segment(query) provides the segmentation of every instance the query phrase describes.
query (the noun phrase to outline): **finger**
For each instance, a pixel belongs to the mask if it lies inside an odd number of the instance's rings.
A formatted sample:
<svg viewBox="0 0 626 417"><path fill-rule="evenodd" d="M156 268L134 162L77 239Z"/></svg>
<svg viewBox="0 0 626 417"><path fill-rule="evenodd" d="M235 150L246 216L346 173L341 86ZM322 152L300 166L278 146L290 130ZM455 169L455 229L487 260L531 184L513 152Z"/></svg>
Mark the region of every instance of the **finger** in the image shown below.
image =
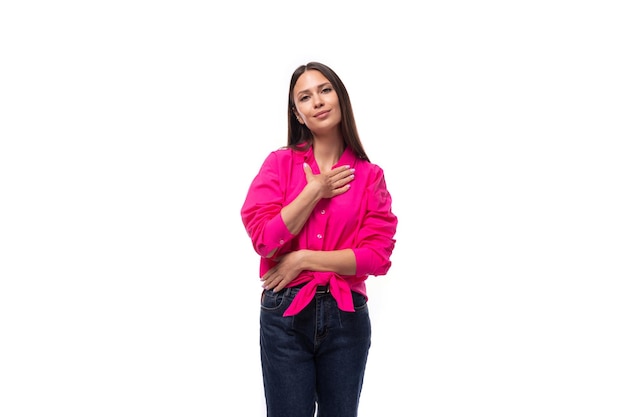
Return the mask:
<svg viewBox="0 0 626 417"><path fill-rule="evenodd" d="M314 175L313 174L311 167L305 162L304 164L303 162L303 168L305 175L305 176L309 182L310 177Z"/></svg>
<svg viewBox="0 0 626 417"><path fill-rule="evenodd" d="M271 268L262 276L261 277L261 281L266 281L274 274L275 270L275 268Z"/></svg>
<svg viewBox="0 0 626 417"><path fill-rule="evenodd" d="M280 291L286 287L286 285L291 281L283 278L278 282L274 289L274 291Z"/></svg>
<svg viewBox="0 0 626 417"><path fill-rule="evenodd" d="M350 165L343 165L332 169L330 172L333 175L343 172L350 169Z"/></svg>
<svg viewBox="0 0 626 417"><path fill-rule="evenodd" d="M276 269L272 268L266 272L261 278L261 284L264 289L271 287L273 281L274 281L276 274Z"/></svg>
<svg viewBox="0 0 626 417"><path fill-rule="evenodd" d="M337 190L342 188L354 180L354 175L352 174L346 177L340 178L339 178L334 181L332 186L333 190Z"/></svg>
<svg viewBox="0 0 626 417"><path fill-rule="evenodd" d="M350 184L347 184L343 186L335 189L332 194L335 196L340 195L350 190L351 186Z"/></svg>
<svg viewBox="0 0 626 417"><path fill-rule="evenodd" d="M336 180L353 177L354 175L355 169L347 167L347 168L340 170L333 174L333 179Z"/></svg>
<svg viewBox="0 0 626 417"><path fill-rule="evenodd" d="M344 165L337 167L333 170L336 171L338 173L349 171L354 171L354 167L353 169L350 165Z"/></svg>
<svg viewBox="0 0 626 417"><path fill-rule="evenodd" d="M345 176L344 176L337 180L337 184L341 186L342 186L349 183L349 182L353 181L355 176L354 173L352 173Z"/></svg>
<svg viewBox="0 0 626 417"><path fill-rule="evenodd" d="M266 289L271 290L277 292L281 290L286 286L287 282L286 281L285 283L283 279L275 278L277 279L273 279L270 283L263 287Z"/></svg>
<svg viewBox="0 0 626 417"><path fill-rule="evenodd" d="M273 289L276 285L276 283L274 277L268 277L267 279L263 281L262 286L265 289Z"/></svg>

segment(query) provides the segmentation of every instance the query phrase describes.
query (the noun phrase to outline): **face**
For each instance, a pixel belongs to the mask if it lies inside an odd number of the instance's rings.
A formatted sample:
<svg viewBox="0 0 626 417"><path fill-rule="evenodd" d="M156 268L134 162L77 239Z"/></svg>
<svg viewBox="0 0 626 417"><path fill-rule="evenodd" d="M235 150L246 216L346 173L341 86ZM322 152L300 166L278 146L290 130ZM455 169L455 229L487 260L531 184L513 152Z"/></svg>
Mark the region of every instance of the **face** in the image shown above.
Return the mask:
<svg viewBox="0 0 626 417"><path fill-rule="evenodd" d="M305 124L313 133L323 133L338 128L341 121L341 112L338 95L329 80L320 72L316 70L308 70L301 75L296 82L293 91L294 100L296 108L295 112L299 122Z"/></svg>

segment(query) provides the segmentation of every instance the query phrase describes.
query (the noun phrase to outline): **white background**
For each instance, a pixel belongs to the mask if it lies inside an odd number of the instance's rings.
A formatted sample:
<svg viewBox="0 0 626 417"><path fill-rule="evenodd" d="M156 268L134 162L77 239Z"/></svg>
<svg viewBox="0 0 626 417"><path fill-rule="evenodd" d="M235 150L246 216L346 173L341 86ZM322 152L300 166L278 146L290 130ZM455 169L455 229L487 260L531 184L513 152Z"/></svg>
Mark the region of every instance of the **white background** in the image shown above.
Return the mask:
<svg viewBox="0 0 626 417"><path fill-rule="evenodd" d="M365 150L384 169L400 225L389 275L369 278L373 341L361 404L361 417L384 416L626 416L625 190L626 16L615 1L331 2L124 1L6 1L0 7L0 414L4 416L263 416L263 400L258 349L258 261L238 215L248 186L267 153L285 144L288 80L296 66L316 59L333 67L348 87Z"/></svg>

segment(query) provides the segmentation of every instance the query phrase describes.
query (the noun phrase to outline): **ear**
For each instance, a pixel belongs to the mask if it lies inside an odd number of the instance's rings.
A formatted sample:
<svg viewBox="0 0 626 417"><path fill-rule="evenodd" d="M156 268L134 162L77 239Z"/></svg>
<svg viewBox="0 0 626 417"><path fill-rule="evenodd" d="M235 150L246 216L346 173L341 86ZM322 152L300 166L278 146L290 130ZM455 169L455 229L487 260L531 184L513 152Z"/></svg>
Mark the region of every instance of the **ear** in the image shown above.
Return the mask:
<svg viewBox="0 0 626 417"><path fill-rule="evenodd" d="M304 121L303 121L295 108L292 109L292 110L297 120L300 124L304 124Z"/></svg>

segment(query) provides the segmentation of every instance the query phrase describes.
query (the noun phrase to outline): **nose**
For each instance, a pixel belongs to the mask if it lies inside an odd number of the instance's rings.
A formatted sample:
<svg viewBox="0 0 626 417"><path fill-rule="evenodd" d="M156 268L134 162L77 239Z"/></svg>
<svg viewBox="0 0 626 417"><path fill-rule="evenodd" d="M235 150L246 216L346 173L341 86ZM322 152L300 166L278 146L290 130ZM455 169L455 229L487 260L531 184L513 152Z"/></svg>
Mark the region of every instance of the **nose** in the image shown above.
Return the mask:
<svg viewBox="0 0 626 417"><path fill-rule="evenodd" d="M319 94L314 94L313 99L313 103L315 108L323 107L324 103L322 96Z"/></svg>

